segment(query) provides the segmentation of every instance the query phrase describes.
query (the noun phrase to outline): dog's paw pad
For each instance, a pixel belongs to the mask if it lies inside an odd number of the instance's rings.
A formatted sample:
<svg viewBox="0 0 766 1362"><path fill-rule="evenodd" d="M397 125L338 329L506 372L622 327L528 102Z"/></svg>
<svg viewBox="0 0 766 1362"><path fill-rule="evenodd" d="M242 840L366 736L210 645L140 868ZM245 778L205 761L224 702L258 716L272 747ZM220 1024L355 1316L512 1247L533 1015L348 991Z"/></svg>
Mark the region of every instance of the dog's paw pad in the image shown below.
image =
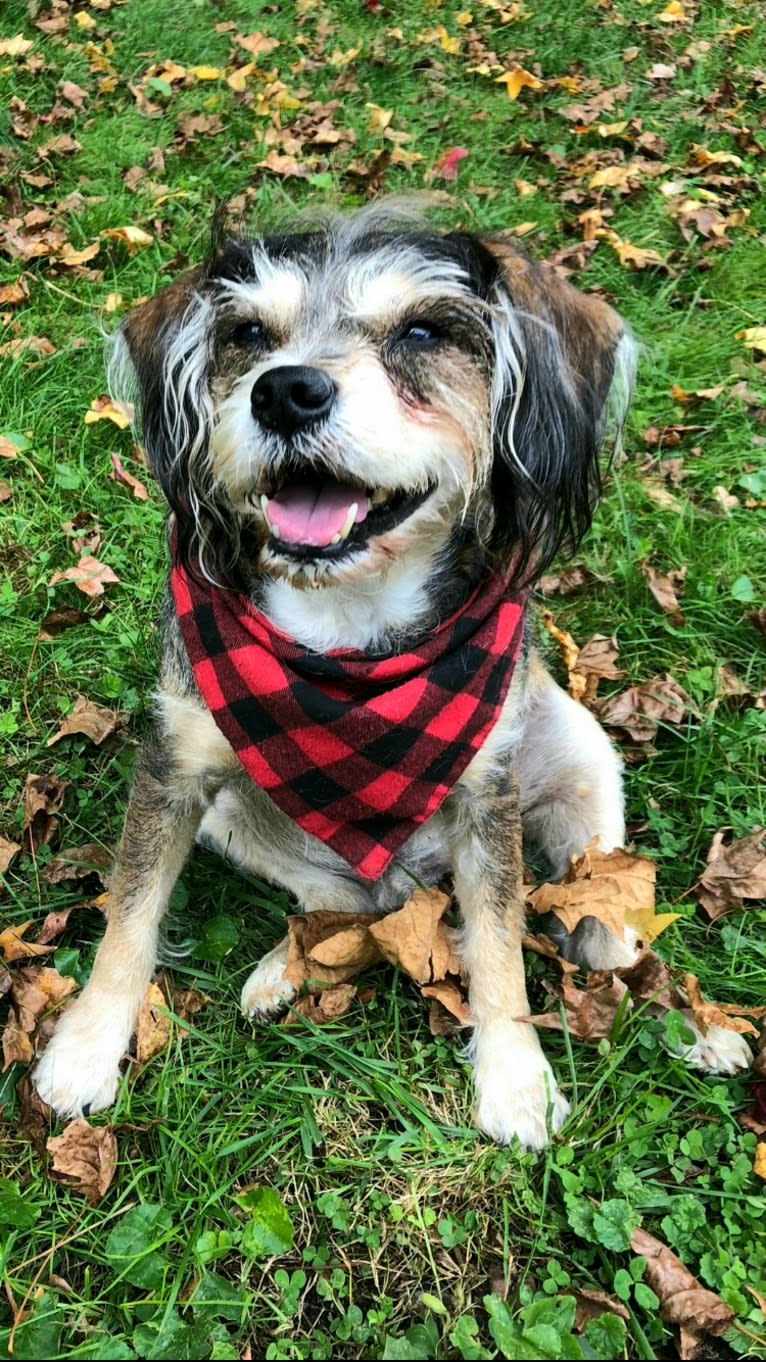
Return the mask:
<svg viewBox="0 0 766 1362"><path fill-rule="evenodd" d="M296 988L285 978L286 952L280 945L260 961L247 980L242 991L241 1000L242 1011L248 1016L256 1019L267 1018L285 1010L296 996Z"/></svg>
<svg viewBox="0 0 766 1362"><path fill-rule="evenodd" d="M686 1021L689 1028L698 1037L691 1046L679 1046L677 1053L690 1065L708 1072L726 1075L733 1075L749 1068L752 1063L752 1054L749 1046L743 1035L719 1025L710 1025L704 1036L692 1019L687 1016Z"/></svg>

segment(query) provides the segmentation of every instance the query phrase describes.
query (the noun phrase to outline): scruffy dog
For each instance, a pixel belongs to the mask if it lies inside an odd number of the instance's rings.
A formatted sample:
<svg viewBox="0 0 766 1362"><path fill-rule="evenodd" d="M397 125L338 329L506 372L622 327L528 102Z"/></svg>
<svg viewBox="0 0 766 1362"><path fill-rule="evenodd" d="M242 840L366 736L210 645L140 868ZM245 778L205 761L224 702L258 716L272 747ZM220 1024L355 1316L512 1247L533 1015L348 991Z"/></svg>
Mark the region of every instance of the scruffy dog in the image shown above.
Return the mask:
<svg viewBox="0 0 766 1362"><path fill-rule="evenodd" d="M603 300L579 293L505 239L440 232L402 220L384 206L293 233L221 240L212 258L138 308L121 329L121 346L135 379L148 456L170 505L171 585L164 617L164 649L153 730L140 759L112 881L108 927L87 988L63 1018L35 1073L38 1091L62 1116L96 1110L113 1102L121 1062L154 966L160 920L195 838L292 893L304 910L387 911L402 904L416 881L432 883L451 871L463 921L462 950L469 981L478 1126L497 1140L540 1148L569 1112L533 1028L513 1019L528 1013L523 966L522 826L559 876L596 836L606 851L624 842L620 762L593 716L558 689L528 642L525 593L562 545L575 545L589 524L599 488L598 458L611 402L619 429L627 396L631 346L621 320ZM257 964L242 990L243 1011L263 1018L291 1001L284 941ZM589 965L624 963L615 939L591 942Z"/></svg>

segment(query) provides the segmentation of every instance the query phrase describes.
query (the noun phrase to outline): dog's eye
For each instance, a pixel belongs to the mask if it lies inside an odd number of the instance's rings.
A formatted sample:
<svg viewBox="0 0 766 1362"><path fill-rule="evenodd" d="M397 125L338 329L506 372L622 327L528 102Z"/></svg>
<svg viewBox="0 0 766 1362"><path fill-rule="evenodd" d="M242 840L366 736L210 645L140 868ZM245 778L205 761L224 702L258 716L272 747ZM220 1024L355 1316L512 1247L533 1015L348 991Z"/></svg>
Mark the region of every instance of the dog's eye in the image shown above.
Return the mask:
<svg viewBox="0 0 766 1362"><path fill-rule="evenodd" d="M232 343L243 349L257 348L264 349L270 344L270 336L265 327L258 321L253 320L240 323L234 329L231 335Z"/></svg>
<svg viewBox="0 0 766 1362"><path fill-rule="evenodd" d="M444 328L429 320L418 318L402 326L394 335L394 342L398 344L402 343L424 347L429 347L443 340L446 335Z"/></svg>

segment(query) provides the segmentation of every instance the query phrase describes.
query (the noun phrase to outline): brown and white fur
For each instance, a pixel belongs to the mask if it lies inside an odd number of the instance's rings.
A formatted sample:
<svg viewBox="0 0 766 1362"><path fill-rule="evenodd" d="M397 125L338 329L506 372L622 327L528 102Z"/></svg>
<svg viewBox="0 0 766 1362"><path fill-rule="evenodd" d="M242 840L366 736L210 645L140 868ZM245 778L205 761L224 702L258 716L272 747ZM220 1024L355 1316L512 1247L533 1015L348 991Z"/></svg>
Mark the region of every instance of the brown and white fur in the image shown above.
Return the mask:
<svg viewBox="0 0 766 1362"><path fill-rule="evenodd" d="M379 208L306 231L221 241L211 259L135 310L121 331L118 367L133 374L148 456L174 512L182 557L202 577L247 593L281 630L315 652L347 647L379 656L410 647L457 607L489 569L512 565L518 583L532 583L562 545L576 543L588 526L599 488L598 455L611 404L619 428L629 387L632 347L619 318L601 298L582 295L505 239L439 233ZM153 728L140 760L112 881L108 927L88 985L61 1022L35 1073L38 1092L63 1116L100 1109L115 1099L119 1067L154 967L160 923L177 877L196 839L291 892L304 910L387 911L403 903L414 883L452 874L463 923L462 952L469 976L477 1124L496 1140L540 1148L569 1112L533 1027L513 1020L528 1013L523 964L522 831L545 852L556 876L596 837L605 851L623 844L624 832L620 761L593 716L558 689L528 642L498 724L437 815L420 829L379 882L362 881L334 851L300 831L248 777L199 696L171 608L165 610L163 658ZM332 545L298 544L272 532L281 488L301 482L335 482L363 497L370 514ZM242 991L244 1013L264 1018L290 1002L284 941L255 966ZM728 1033L689 1055L696 1062L731 1070L744 1063L742 1040ZM585 952L592 967L627 963L632 949L596 929Z"/></svg>

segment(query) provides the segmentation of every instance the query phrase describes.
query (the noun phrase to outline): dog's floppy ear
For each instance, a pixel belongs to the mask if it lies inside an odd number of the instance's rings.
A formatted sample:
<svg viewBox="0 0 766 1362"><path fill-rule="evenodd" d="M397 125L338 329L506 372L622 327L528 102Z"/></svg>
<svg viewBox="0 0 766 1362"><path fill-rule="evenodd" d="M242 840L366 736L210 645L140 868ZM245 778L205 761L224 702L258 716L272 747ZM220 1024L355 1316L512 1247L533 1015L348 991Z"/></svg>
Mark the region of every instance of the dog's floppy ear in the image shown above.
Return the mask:
<svg viewBox="0 0 766 1362"><path fill-rule="evenodd" d="M499 236L482 240L498 268L492 303L496 363L493 388L493 497L495 508L494 548L515 562L517 578L531 581L546 568L562 546L575 547L589 527L601 487L599 457L610 421L614 423L614 439L619 436L630 392L633 347L622 320L603 299L577 291L550 268L534 262L518 246Z"/></svg>
<svg viewBox="0 0 766 1362"><path fill-rule="evenodd" d="M115 337L109 371L112 392L135 403L138 429L144 443L148 461L175 515L177 555L193 571L215 581L224 579L237 553L235 519L215 486L207 451L213 413L208 381L212 341L212 303L203 290L208 272L204 265L186 273L133 310Z"/></svg>

